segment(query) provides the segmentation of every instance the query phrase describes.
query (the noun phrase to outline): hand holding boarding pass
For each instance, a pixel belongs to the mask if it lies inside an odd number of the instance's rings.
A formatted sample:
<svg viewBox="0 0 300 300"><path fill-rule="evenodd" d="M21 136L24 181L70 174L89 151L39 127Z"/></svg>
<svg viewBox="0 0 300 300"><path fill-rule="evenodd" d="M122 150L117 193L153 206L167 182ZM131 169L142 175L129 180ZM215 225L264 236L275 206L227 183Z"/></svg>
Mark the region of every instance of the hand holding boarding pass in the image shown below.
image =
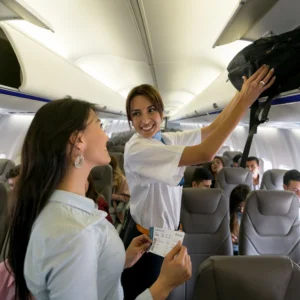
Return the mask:
<svg viewBox="0 0 300 300"><path fill-rule="evenodd" d="M184 237L185 233L180 231L176 231L159 228L155 227L151 227L150 230L150 237L152 240L152 244L149 250L149 252L165 257L166 254L169 253L178 242L179 241L183 242Z"/></svg>

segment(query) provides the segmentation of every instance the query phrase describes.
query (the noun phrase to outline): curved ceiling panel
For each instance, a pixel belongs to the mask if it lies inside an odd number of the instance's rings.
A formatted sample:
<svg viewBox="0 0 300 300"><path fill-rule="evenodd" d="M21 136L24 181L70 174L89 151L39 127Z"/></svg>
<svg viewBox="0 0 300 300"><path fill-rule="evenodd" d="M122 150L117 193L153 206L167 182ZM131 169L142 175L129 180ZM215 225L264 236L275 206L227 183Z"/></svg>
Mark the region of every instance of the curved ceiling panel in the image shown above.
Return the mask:
<svg viewBox="0 0 300 300"><path fill-rule="evenodd" d="M23 79L20 91L30 94L44 97L50 99L57 99L68 95L73 97L87 100L95 103L101 106L106 106L120 112L120 107L124 106L124 99L122 96L108 88L69 62L58 56L18 31L7 23L1 25L15 52L21 67Z"/></svg>
<svg viewBox="0 0 300 300"><path fill-rule="evenodd" d="M145 62L140 62L129 60L123 59L123 58L105 54L93 54L76 59L75 64L87 73L102 83L120 94L125 98L126 98L129 92L134 86L139 85L145 83L153 84L150 70L148 66Z"/></svg>

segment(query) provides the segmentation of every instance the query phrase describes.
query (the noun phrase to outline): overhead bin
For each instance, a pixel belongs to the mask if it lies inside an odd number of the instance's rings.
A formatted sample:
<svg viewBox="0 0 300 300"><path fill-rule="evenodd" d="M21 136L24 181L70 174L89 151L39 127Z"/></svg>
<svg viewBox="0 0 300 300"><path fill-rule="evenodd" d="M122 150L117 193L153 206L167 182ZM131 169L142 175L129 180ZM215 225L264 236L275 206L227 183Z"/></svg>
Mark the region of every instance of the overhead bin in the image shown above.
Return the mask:
<svg viewBox="0 0 300 300"><path fill-rule="evenodd" d="M0 67L1 65L0 72L0 85L1 85L14 88L19 88L21 84L21 69L16 55L11 45L6 36L1 28L0 29Z"/></svg>
<svg viewBox="0 0 300 300"><path fill-rule="evenodd" d="M237 40L242 39L249 29L269 11L274 5L279 0L241 0L238 5L232 16L228 22L213 46L214 47L219 46L230 43Z"/></svg>
<svg viewBox="0 0 300 300"><path fill-rule="evenodd" d="M125 113L125 103L124 99L121 95L105 86L95 79L81 70L70 62L59 56L30 38L13 27L12 22L2 22L1 27L6 37L6 41L10 42L10 50L3 54L13 56L12 49L18 61L18 68L14 59L13 65L7 70L14 79L8 84L0 83L11 87L18 88L20 92L50 99L56 99L68 96L86 100L95 103L103 110L120 114ZM9 48L7 43L5 47Z"/></svg>
<svg viewBox="0 0 300 300"><path fill-rule="evenodd" d="M20 20L22 19L34 24L40 27L53 31L53 30L50 24L45 20L36 12L23 0L0 0L0 21L16 20Z"/></svg>
<svg viewBox="0 0 300 300"><path fill-rule="evenodd" d="M213 47L220 46L241 39L252 41L257 40L257 39L275 34L277 35L297 28L300 24L299 18L300 4L300 0L240 0L237 7L214 44Z"/></svg>

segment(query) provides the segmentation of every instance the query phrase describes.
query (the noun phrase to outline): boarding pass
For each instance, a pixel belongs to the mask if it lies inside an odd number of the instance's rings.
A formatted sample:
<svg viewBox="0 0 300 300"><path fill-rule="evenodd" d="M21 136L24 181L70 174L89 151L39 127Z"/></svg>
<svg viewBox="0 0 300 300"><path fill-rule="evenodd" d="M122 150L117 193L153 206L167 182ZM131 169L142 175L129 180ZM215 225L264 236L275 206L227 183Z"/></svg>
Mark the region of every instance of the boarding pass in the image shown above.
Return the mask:
<svg viewBox="0 0 300 300"><path fill-rule="evenodd" d="M152 240L152 244L149 250L149 252L165 257L165 256L178 242L179 241L183 242L184 237L185 233L180 231L176 231L159 228L155 227L151 227L150 230L150 237Z"/></svg>

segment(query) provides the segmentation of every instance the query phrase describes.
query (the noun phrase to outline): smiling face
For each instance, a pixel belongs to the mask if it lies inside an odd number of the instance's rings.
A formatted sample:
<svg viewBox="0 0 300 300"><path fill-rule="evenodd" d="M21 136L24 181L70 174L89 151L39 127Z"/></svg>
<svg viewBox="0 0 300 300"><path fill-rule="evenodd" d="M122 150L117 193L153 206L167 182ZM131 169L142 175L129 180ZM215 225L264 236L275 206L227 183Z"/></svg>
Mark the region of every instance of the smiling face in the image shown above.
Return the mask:
<svg viewBox="0 0 300 300"><path fill-rule="evenodd" d="M131 101L130 110L130 116L132 124L137 132L145 138L151 138L160 130L160 126L162 122L162 117L158 111L156 105L153 104L147 97L142 95L139 95L134 97Z"/></svg>

